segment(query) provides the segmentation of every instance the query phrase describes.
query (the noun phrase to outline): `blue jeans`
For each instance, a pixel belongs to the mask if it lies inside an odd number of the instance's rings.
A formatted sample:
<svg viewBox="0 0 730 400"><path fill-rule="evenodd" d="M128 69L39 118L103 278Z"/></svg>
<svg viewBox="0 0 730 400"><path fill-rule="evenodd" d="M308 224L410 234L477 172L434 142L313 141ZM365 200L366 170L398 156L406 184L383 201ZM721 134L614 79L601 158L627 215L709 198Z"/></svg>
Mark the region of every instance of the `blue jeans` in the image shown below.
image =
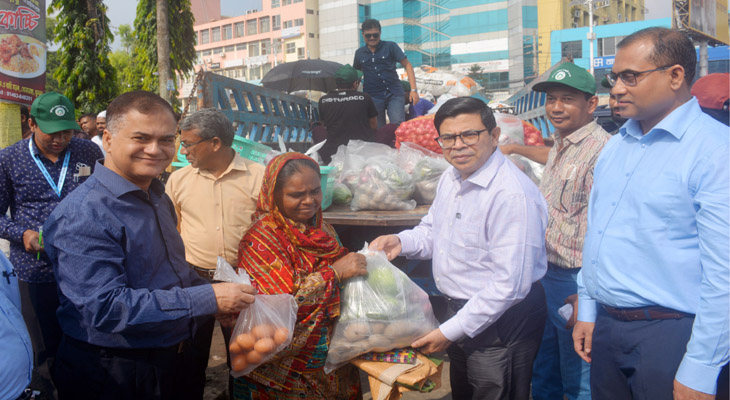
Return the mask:
<svg viewBox="0 0 730 400"><path fill-rule="evenodd" d="M542 340L538 354L533 366L532 389L533 400L563 399L564 394L570 400L591 400L590 381L590 365L584 361L575 353L572 338L572 331L565 328L566 322L558 313L558 309L564 305L564 300L569 296L577 293L577 285L576 280L579 269L563 269L549 263L548 271L542 281L545 292L548 315Z"/></svg>
<svg viewBox="0 0 730 400"><path fill-rule="evenodd" d="M390 123L399 124L405 121L405 95L399 95L389 94L383 99L372 97L375 106L378 113L377 118L377 124L379 128L386 124L386 110L388 117Z"/></svg>

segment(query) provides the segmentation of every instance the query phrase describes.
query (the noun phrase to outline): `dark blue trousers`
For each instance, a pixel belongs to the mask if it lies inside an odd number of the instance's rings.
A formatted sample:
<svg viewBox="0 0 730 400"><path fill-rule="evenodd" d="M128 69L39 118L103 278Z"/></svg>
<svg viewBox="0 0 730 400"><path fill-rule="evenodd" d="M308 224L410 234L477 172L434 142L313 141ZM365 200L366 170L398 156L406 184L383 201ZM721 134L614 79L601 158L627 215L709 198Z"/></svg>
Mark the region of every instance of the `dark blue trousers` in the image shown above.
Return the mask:
<svg viewBox="0 0 730 400"><path fill-rule="evenodd" d="M593 335L591 372L590 370L592 400L615 400L619 399L650 400L673 400L673 383L676 372L686 350L686 346L691 334L694 318L673 319L629 322L617 320L610 316L603 308L599 308Z"/></svg>

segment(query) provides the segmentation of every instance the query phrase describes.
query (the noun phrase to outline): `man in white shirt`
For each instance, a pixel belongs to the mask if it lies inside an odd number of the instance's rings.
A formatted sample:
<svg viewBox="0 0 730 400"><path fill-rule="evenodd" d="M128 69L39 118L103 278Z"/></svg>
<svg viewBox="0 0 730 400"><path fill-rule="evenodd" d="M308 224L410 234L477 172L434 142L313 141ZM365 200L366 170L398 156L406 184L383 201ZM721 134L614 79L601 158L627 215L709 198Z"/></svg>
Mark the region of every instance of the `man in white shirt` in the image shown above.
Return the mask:
<svg viewBox="0 0 730 400"><path fill-rule="evenodd" d="M528 399L533 362L538 350L546 319L545 293L539 281L546 273L547 263L544 240L547 221L547 206L536 185L499 151L495 151L500 133L491 110L480 100L466 97L449 100L437 111L434 122L439 134L438 141L448 162L452 165L441 177L434 202L428 213L416 228L393 235L381 236L372 242L370 249L384 250L390 260L401 254L410 258L433 259L433 273L437 286L447 299L447 320L437 328L411 345L428 354L446 349L451 362L450 374L453 399Z"/></svg>

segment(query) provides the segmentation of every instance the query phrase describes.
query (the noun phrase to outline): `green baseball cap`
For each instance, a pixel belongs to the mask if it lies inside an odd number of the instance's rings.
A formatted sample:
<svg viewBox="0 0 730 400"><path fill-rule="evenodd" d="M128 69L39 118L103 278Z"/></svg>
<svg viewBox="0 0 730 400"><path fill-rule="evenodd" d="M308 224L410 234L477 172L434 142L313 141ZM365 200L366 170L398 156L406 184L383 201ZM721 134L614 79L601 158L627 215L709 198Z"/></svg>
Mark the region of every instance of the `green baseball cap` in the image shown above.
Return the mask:
<svg viewBox="0 0 730 400"><path fill-rule="evenodd" d="M595 78L585 69L578 66L571 62L565 62L559 66L552 72L547 80L534 85L532 90L539 92L546 92L549 88L557 86L566 86L593 95L596 93L596 85Z"/></svg>
<svg viewBox="0 0 730 400"><path fill-rule="evenodd" d="M612 87L605 76L604 76L601 81L601 85L605 88L611 89Z"/></svg>
<svg viewBox="0 0 730 400"><path fill-rule="evenodd" d="M30 114L42 132L46 134L52 134L60 131L69 130L79 130L81 129L75 119L75 113L74 106L68 98L58 93L53 92L49 92L37 97L32 104Z"/></svg>
<svg viewBox="0 0 730 400"><path fill-rule="evenodd" d="M346 83L354 83L362 78L362 72L353 68L350 64L347 64L342 66L337 70L335 74L335 78Z"/></svg>

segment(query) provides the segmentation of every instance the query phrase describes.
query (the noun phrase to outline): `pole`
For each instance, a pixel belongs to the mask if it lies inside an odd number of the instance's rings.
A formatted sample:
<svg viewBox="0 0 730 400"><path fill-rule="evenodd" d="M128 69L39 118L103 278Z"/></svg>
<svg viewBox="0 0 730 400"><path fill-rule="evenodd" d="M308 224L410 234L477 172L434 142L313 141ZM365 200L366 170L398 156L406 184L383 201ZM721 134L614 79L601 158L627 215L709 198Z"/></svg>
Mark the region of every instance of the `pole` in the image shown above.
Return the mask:
<svg viewBox="0 0 730 400"><path fill-rule="evenodd" d="M707 76L708 72L708 43L705 39L699 42L699 77Z"/></svg>
<svg viewBox="0 0 730 400"><path fill-rule="evenodd" d="M588 36L589 44L589 50L590 54L589 58L590 66L590 71L591 75L594 75L594 48L595 34L593 31L593 0L587 0L589 11L589 32Z"/></svg>

